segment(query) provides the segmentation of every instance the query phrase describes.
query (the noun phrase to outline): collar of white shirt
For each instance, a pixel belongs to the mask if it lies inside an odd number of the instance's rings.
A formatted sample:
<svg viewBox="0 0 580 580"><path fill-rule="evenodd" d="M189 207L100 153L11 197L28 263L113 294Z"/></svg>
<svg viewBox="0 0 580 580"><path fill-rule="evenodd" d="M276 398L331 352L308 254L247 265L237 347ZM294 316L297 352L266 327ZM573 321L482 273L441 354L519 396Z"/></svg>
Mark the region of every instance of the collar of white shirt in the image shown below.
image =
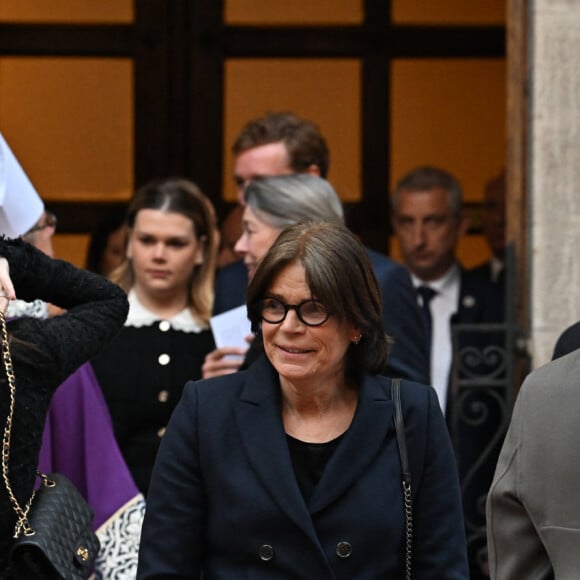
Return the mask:
<svg viewBox="0 0 580 580"><path fill-rule="evenodd" d="M420 286L428 286L437 292L436 296L448 296L457 286L460 275L460 269L458 263L454 263L448 271L440 278L427 282L423 281L412 273L411 272L411 277L413 285L416 289Z"/></svg>
<svg viewBox="0 0 580 580"><path fill-rule="evenodd" d="M149 326L164 319L163 319L143 306L138 299L134 290L132 289L128 292L129 312L124 326L138 327ZM198 333L208 328L208 326L202 324L193 316L189 308L185 308L180 312L167 320L173 329L188 333Z"/></svg>

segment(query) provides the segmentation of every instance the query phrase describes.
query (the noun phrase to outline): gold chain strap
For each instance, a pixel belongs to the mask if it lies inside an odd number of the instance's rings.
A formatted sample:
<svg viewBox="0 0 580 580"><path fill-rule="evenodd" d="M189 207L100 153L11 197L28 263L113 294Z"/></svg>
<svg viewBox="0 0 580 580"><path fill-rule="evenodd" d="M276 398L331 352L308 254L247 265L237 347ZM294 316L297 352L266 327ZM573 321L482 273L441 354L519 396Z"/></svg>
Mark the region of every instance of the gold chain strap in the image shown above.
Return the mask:
<svg viewBox="0 0 580 580"><path fill-rule="evenodd" d="M9 481L9 462L11 435L15 405L15 396L16 390L14 373L6 323L5 313L0 310L1 332L1 354L4 367L9 388L9 409L3 434L1 459L2 461L2 477L12 506L17 516L17 521L13 536L16 540L22 534L29 536L35 533L28 520L28 514L35 495L34 491L23 509L14 494Z"/></svg>

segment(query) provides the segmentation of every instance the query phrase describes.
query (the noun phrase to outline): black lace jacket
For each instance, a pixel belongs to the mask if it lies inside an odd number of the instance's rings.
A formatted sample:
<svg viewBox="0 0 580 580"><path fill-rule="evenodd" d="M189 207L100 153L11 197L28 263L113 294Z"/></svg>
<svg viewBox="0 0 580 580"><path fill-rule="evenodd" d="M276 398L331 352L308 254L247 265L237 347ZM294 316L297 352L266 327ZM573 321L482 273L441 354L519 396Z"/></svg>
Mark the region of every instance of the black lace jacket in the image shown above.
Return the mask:
<svg viewBox="0 0 580 580"><path fill-rule="evenodd" d="M128 305L124 291L100 276L77 268L64 261L52 259L20 240L0 239L0 256L7 258L17 298L25 300L41 299L67 310L65 314L45 320L26 318L9 321L8 328L11 339L11 350L16 380L16 404L10 449L10 484L21 505L25 504L33 490L46 413L53 393L63 380L84 362L98 353L123 325L128 311ZM7 557L12 541L15 516L9 501L4 481L0 479L0 578L5 570ZM3 365L0 365L0 427L3 434L8 411L9 391Z"/></svg>

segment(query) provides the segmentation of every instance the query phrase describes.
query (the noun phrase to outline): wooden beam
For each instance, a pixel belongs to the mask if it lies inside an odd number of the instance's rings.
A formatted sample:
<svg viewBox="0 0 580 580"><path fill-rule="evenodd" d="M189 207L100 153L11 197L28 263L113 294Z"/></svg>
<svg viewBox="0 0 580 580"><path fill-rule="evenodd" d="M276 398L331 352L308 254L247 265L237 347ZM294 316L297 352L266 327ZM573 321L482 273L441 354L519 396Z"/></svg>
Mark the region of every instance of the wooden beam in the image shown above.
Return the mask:
<svg viewBox="0 0 580 580"><path fill-rule="evenodd" d="M186 135L189 143L188 168L193 179L213 202L220 215L225 208L222 196L224 113L223 77L224 73L223 28L223 0L212 0L208 2L193 2L187 31L191 40L189 47L190 73L188 91L191 116Z"/></svg>
<svg viewBox="0 0 580 580"><path fill-rule="evenodd" d="M0 56L53 56L76 57L132 57L135 49L135 37L132 25L66 25L22 24L0 23Z"/></svg>
<svg viewBox="0 0 580 580"><path fill-rule="evenodd" d="M351 26L308 27L282 27L228 26L224 28L223 47L228 58L361 58L370 47L376 55L385 58L497 58L505 57L505 26L477 26L464 27L390 26L381 22L379 26L375 26L376 33L370 38L363 27Z"/></svg>
<svg viewBox="0 0 580 580"><path fill-rule="evenodd" d="M530 311L528 247L527 229L528 219L528 194L527 190L528 158L528 117L529 113L528 90L528 48L527 44L528 24L528 2L524 0L508 0L507 59L507 114L506 124L507 146L506 181L506 233L508 269L507 287L508 321L515 324L521 329L521 335L516 338L516 351L520 356L518 367L515 371L516 392L529 369L529 358L526 341L530 330Z"/></svg>
<svg viewBox="0 0 580 580"><path fill-rule="evenodd" d="M137 45L134 61L134 93L135 97L134 118L134 141L135 145L134 162L135 188L140 187L149 180L162 177L167 174L170 136L168 129L167 117L170 106L168 87L168 79L170 75L168 58L169 26L167 15L167 2L163 0L135 0L135 30Z"/></svg>
<svg viewBox="0 0 580 580"><path fill-rule="evenodd" d="M390 0L365 0L365 19L363 24L365 40L362 47L364 51L362 61L361 128L362 198L360 211L364 217L364 234L358 232L364 243L381 252L389 254L389 222L390 128L390 62L384 58L384 52L388 44L384 32L390 21Z"/></svg>
<svg viewBox="0 0 580 580"><path fill-rule="evenodd" d="M102 222L105 217L115 210L119 211L128 205L123 202L55 202L51 201L46 203L47 209L56 214L58 222L57 232L67 234L83 234L92 232L98 224Z"/></svg>

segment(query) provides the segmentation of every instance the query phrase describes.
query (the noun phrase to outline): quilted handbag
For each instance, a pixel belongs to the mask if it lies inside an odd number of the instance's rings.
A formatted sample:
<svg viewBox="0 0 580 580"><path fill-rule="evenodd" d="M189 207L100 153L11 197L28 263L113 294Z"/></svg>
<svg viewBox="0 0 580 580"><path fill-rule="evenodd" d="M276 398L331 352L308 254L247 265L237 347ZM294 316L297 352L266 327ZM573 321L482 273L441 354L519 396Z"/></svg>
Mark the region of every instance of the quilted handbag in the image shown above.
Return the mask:
<svg viewBox="0 0 580 580"><path fill-rule="evenodd" d="M69 580L86 579L92 571L100 542L90 526L94 515L90 507L72 483L62 474L50 473L43 477L43 483L33 499L27 518L30 531L24 530L13 547L10 558L17 569L29 568L31 573L37 567L58 578Z"/></svg>
<svg viewBox="0 0 580 580"><path fill-rule="evenodd" d="M16 396L16 386L4 314L0 310L1 353L10 393L10 404L2 441L2 479L17 519L14 535L16 540L11 551L9 567L14 577L39 580L79 580L88 578L92 571L100 542L90 526L94 515L91 508L72 483L63 475L52 473L47 475L39 474L42 479L40 489L32 494L26 505L21 506L12 489L9 476L9 458L11 434Z"/></svg>

